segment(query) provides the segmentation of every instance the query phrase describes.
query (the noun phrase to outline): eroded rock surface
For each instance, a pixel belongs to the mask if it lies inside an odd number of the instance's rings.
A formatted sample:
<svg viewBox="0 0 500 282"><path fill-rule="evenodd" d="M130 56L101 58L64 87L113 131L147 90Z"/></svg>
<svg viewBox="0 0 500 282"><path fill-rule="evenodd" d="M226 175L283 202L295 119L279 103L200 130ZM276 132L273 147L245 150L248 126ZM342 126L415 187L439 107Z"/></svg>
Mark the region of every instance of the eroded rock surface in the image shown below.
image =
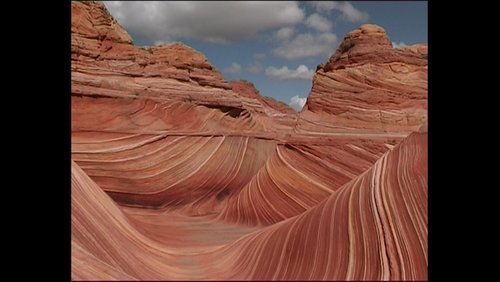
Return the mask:
<svg viewBox="0 0 500 282"><path fill-rule="evenodd" d="M419 45L397 49L392 47L391 42L382 28L371 24L366 24L347 34L337 50L325 64L319 65L313 79L313 86L304 108L301 112L297 126L297 132L312 132L325 133L329 132L388 133L399 133L405 135L418 129L427 119L427 45Z"/></svg>
<svg viewBox="0 0 500 282"><path fill-rule="evenodd" d="M420 45L394 49L382 28L374 25L364 25L349 34L327 63L318 67L306 106L299 115L282 103L260 95L251 83L243 81L226 81L202 54L181 43L150 47L136 47L127 33L111 16L101 2L72 2L72 9L72 276L73 280L197 280L205 279L313 280L426 280L427 274L427 46Z"/></svg>

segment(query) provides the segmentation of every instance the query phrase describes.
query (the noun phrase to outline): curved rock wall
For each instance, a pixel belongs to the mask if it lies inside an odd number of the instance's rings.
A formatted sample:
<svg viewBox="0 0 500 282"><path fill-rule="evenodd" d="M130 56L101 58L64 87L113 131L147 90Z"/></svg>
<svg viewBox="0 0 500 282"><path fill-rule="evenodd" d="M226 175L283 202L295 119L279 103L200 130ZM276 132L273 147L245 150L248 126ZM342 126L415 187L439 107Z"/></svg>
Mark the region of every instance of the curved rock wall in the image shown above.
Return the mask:
<svg viewBox="0 0 500 282"><path fill-rule="evenodd" d="M101 2L72 2L72 92L72 215L72 280L199 280L204 279L271 280L426 280L427 273L427 46L420 45L394 49L383 29L374 25L364 25L349 34L327 63L319 66L313 80L313 87L303 110L298 114L284 104L260 95L251 83L243 81L227 82L202 54L181 43L151 47L136 47L127 33L111 16Z"/></svg>

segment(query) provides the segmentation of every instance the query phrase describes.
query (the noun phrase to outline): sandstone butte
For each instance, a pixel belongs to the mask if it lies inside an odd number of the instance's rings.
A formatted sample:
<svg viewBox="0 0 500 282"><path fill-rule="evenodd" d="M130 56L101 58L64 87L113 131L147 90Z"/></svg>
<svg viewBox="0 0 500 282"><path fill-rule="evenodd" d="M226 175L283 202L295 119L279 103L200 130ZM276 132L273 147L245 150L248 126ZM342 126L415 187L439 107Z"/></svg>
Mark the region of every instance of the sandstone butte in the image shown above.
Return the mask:
<svg viewBox="0 0 500 282"><path fill-rule="evenodd" d="M224 280L427 280L427 47L419 44L395 50L382 27L370 24L364 25L348 34L328 62L318 66L306 104L299 114L284 104L260 95L250 82L226 81L202 54L180 43L151 47L135 47L131 38L100 2L72 2L71 48L72 116L71 236L72 280Z"/></svg>

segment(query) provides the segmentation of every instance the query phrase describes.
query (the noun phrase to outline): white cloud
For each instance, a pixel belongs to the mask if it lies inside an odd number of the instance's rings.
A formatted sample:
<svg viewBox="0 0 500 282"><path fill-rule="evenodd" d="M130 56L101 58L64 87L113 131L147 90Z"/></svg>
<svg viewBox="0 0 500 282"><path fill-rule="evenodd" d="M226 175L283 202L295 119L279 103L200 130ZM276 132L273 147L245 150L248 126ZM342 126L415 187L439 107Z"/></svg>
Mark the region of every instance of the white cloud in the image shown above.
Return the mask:
<svg viewBox="0 0 500 282"><path fill-rule="evenodd" d="M225 74L226 73L237 74L241 72L241 65L240 65L236 63L232 63L231 66L228 67L224 69Z"/></svg>
<svg viewBox="0 0 500 282"><path fill-rule="evenodd" d="M348 2L342 2L339 7L339 9L342 13L342 16L346 19L351 22L365 22L369 19L369 15L365 12L358 10L352 6L353 5Z"/></svg>
<svg viewBox="0 0 500 282"><path fill-rule="evenodd" d="M280 28L275 34L275 36L278 40L285 41L289 40L293 35L294 31L294 28L292 27L282 27L284 28Z"/></svg>
<svg viewBox="0 0 500 282"><path fill-rule="evenodd" d="M278 69L278 68L272 66L267 68L265 71L266 75L273 79L280 80L290 80L301 79L310 80L315 72L311 69L312 70L308 69L308 67L304 65L299 65L295 70L291 70L286 66L284 66Z"/></svg>
<svg viewBox="0 0 500 282"><path fill-rule="evenodd" d="M318 31L323 32L327 32L331 30L333 25L331 21L328 20L324 17L316 13L314 13L307 18L305 22L305 25Z"/></svg>
<svg viewBox="0 0 500 282"><path fill-rule="evenodd" d="M400 43L394 42L392 42L393 49L394 48L400 48L406 46L407 46L407 44L403 42L398 42Z"/></svg>
<svg viewBox="0 0 500 282"><path fill-rule="evenodd" d="M369 15L365 12L357 9L350 3L346 1L310 1L309 4L315 7L316 11L320 13L329 13L333 10L337 10L341 12L341 18L351 22L365 22L369 19Z"/></svg>
<svg viewBox="0 0 500 282"><path fill-rule="evenodd" d="M273 53L278 56L290 60L298 59L308 57L312 57L320 55L331 55L337 47L337 36L332 33L325 33L315 34L307 33L303 33L298 35L292 40L288 42L285 42L280 46L274 49Z"/></svg>
<svg viewBox="0 0 500 282"><path fill-rule="evenodd" d="M156 41L160 40L167 41L181 38L188 39L197 39L212 42L232 42L244 39L263 31L292 25L302 22L304 18L304 12L296 1L271 1L267 2L251 1L243 1L225 2L221 1L211 2L198 1L132 2L104 2L110 12L128 32L144 40Z"/></svg>
<svg viewBox="0 0 500 282"><path fill-rule="evenodd" d="M338 3L338 1L308 1L310 2L306 2L312 6L317 9L315 10L321 13L325 13L329 12L337 7Z"/></svg>
<svg viewBox="0 0 500 282"><path fill-rule="evenodd" d="M254 53L254 58L257 60L261 60L265 58L266 58L266 54L262 53L256 53L255 55Z"/></svg>
<svg viewBox="0 0 500 282"><path fill-rule="evenodd" d="M263 71L263 67L261 63L259 62L255 62L250 64L244 69L248 72L253 73L259 73Z"/></svg>
<svg viewBox="0 0 500 282"><path fill-rule="evenodd" d="M306 102L307 98L302 98L297 95L296 95L291 98L289 104L287 104L295 110L298 111L302 110Z"/></svg>

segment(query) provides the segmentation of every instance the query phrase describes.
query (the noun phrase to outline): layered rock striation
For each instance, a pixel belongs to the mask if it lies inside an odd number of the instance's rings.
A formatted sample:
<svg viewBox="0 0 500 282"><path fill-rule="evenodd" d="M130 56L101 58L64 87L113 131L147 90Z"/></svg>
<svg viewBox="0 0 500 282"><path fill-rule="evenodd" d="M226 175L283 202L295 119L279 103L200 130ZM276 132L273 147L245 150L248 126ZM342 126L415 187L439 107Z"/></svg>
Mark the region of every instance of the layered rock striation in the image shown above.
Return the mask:
<svg viewBox="0 0 500 282"><path fill-rule="evenodd" d="M427 48L423 44L395 49L381 27L366 24L349 34L327 63L319 66L313 80L313 87L303 110L298 114L282 103L260 95L251 83L244 81L226 81L202 54L181 43L149 47L135 47L131 38L109 13L101 2L72 2L72 39L71 40L72 158L72 280L198 280L204 279L269 280L426 280L427 275Z"/></svg>
<svg viewBox="0 0 500 282"><path fill-rule="evenodd" d="M233 86L210 64L204 55L181 43L149 47L135 47L128 33L112 18L102 2L88 2L80 3L72 2L71 68L72 72L72 129L77 130L93 130L97 129L119 131L192 131L196 132L211 131L237 132L246 131L270 132L275 130L273 124L273 115L283 121L283 113L288 113L292 122L287 122L290 128L296 115L288 109L259 95L250 97L232 91ZM109 118L108 108L121 109L113 113L113 119ZM283 122L279 121L278 127L283 130Z"/></svg>
<svg viewBox="0 0 500 282"><path fill-rule="evenodd" d="M399 49L393 48L390 40L382 27L370 24L365 24L352 32L348 33L336 51L325 64L319 65L313 79L313 87L305 105L299 116L296 132L310 133L315 132L323 134L330 132L371 133L389 133L407 135L411 132L417 130L427 119L427 45L418 45Z"/></svg>
<svg viewBox="0 0 500 282"><path fill-rule="evenodd" d="M306 211L281 223L258 229L248 228L240 224L229 227L219 223L215 217L186 217L175 213L121 208L73 162L72 167L72 279L116 279L125 280L146 279L150 280L187 279L314 280L427 280L427 133L413 133L393 150L388 152L369 169L338 189L321 203Z"/></svg>

